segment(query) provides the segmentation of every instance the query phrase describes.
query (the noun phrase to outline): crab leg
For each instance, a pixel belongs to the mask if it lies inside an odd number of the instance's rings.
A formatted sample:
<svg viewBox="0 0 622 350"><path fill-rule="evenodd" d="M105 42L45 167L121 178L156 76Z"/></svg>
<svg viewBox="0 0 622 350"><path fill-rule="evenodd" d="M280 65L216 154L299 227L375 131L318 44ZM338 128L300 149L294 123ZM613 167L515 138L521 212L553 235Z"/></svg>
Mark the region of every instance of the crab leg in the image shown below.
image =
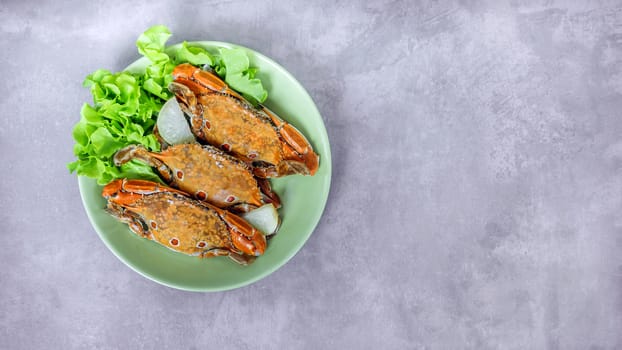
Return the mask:
<svg viewBox="0 0 622 350"><path fill-rule="evenodd" d="M159 159L145 149L143 146L131 145L120 150L114 155L113 160L116 166L119 166L130 161L135 158L140 160L157 169L160 174L163 178L165 182L169 183L173 181L173 175L172 170Z"/></svg>
<svg viewBox="0 0 622 350"><path fill-rule="evenodd" d="M250 256L228 251L229 250L219 248L215 248L204 252L201 255L201 257L205 258L221 256L227 256L236 262L242 265L247 265L253 262L257 258L254 256Z"/></svg>
<svg viewBox="0 0 622 350"><path fill-rule="evenodd" d="M119 204L109 202L107 206L106 211L110 214L116 217L120 218L120 220L128 225L132 231L141 236L148 236L148 226L144 222L139 216L135 214L130 212L126 212L124 208Z"/></svg>
<svg viewBox="0 0 622 350"><path fill-rule="evenodd" d="M256 178L262 194L264 195L264 202L273 204L275 208L280 209L281 205L280 199L276 193L272 191L270 183L267 179L263 178Z"/></svg>
<svg viewBox="0 0 622 350"><path fill-rule="evenodd" d="M173 72L173 76L174 80L188 86L195 94L199 94L206 89L216 92L231 95L243 101L243 97L233 90L229 88L229 86L216 75L186 63L187 64L181 64L176 67Z"/></svg>

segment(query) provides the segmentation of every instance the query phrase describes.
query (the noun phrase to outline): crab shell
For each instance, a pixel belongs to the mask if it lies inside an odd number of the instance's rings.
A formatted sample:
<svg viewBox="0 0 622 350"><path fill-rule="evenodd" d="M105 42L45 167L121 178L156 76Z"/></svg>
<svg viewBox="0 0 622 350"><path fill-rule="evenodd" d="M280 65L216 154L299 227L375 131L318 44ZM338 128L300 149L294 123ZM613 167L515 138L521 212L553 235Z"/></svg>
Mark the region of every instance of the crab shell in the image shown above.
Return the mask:
<svg viewBox="0 0 622 350"><path fill-rule="evenodd" d="M107 211L129 225L131 230L140 236L153 240L177 252L204 257L217 256L228 256L240 264L247 264L264 253L267 245L264 234L236 215L208 204L191 199L183 192L150 181L121 179L111 182L103 188L102 195L108 202Z"/></svg>
<svg viewBox="0 0 622 350"><path fill-rule="evenodd" d="M280 208L280 201L276 193L272 192L269 181L255 178L250 167L245 163L231 156L212 146L195 143L169 146L165 151L157 153L148 151L140 145L131 145L118 151L114 157L115 165L119 166L134 159L142 161L154 167L168 185L186 192L198 200L205 201L218 207L238 213L246 212L268 203L272 203L276 208Z"/></svg>
<svg viewBox="0 0 622 350"><path fill-rule="evenodd" d="M236 92L229 88L227 84L214 74L200 69L189 64L180 64L173 71L174 82L169 85L169 90L174 93L182 109L189 118L189 123L192 131L199 140L221 148L242 160L253 164L253 171L256 176L263 178L279 177L293 174L314 175L319 167L319 158L306 138L294 127L263 106L256 108Z"/></svg>

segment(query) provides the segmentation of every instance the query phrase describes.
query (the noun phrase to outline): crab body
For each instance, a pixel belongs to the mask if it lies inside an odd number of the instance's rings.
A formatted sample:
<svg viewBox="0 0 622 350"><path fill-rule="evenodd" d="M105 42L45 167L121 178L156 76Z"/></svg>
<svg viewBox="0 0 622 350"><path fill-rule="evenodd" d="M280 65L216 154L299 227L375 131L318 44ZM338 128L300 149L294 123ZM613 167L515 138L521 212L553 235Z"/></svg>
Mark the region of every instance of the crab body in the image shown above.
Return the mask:
<svg viewBox="0 0 622 350"><path fill-rule="evenodd" d="M142 146L132 145L118 151L114 157L115 164L120 165L134 159L140 160L155 168L166 183L189 194L198 200L205 201L218 207L240 213L249 211L267 203L273 203L277 209L280 205L279 197L271 190L268 180L254 178L251 168L245 163L212 146L195 143L169 146L165 151L157 153L148 151Z"/></svg>
<svg viewBox="0 0 622 350"><path fill-rule="evenodd" d="M263 106L255 107L233 90L215 74L200 69L189 64L181 64L174 69L173 74L175 80L169 85L169 89L173 92L188 118L191 129L198 139L229 152L238 158L253 165L253 171L256 176L263 178L279 177L293 174L314 175L319 165L319 158L306 138L294 127Z"/></svg>
<svg viewBox="0 0 622 350"><path fill-rule="evenodd" d="M265 252L266 240L263 234L238 216L209 204L191 199L183 192L148 181L123 179L114 181L104 187L101 195L108 200L107 211L111 214L129 225L130 229L138 235L157 242L177 252L204 257L217 256L228 256L240 264L247 264Z"/></svg>

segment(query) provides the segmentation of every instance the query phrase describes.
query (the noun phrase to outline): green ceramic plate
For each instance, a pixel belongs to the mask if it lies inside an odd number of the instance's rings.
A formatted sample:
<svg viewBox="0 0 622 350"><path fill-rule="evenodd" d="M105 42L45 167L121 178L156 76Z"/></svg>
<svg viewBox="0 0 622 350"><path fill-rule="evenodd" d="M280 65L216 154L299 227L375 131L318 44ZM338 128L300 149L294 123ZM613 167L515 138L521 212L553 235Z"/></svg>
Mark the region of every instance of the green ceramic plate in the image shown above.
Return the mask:
<svg viewBox="0 0 622 350"><path fill-rule="evenodd" d="M267 276L282 266L298 252L313 232L323 212L329 191L331 176L331 156L328 136L320 114L310 96L291 74L268 57L249 49L245 48L252 65L259 68L258 76L270 94L265 105L300 130L308 139L320 157L320 167L314 177L297 175L271 180L273 188L279 195L283 204L279 212L282 222L279 232L269 243L266 253L249 266L240 266L226 257L202 259L174 252L156 243L137 236L130 231L127 225L119 222L104 211L105 201L101 196L101 188L91 178L79 177L79 186L84 206L93 226L107 247L122 261L141 275L167 286L190 291L223 291L245 286ZM207 41L192 43L213 50L222 47L240 47L228 43ZM130 65L128 69L134 71L142 70L148 62L143 58Z"/></svg>

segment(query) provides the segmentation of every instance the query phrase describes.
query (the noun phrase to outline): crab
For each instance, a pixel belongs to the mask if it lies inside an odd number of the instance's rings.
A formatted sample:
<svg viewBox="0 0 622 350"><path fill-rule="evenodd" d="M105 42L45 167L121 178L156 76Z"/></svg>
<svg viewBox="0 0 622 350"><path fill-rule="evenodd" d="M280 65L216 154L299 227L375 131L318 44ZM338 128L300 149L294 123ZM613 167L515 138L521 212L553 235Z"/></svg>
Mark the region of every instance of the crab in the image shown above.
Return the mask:
<svg viewBox="0 0 622 350"><path fill-rule="evenodd" d="M121 221L127 223L132 231L140 236L157 242L177 252L203 257L226 256L243 265L249 264L257 257L264 253L267 245L264 234L236 215L206 203L189 198L184 192L149 181L118 179L103 187L102 196L107 199L107 211Z"/></svg>
<svg viewBox="0 0 622 350"><path fill-rule="evenodd" d="M178 102L189 120L190 127L194 135L203 142L216 146L253 165L253 172L257 177L266 178L280 177L293 174L314 175L319 168L319 155L315 153L311 145L301 132L262 105L254 106L243 97L232 89L214 73L206 71L189 64L180 64L173 69L174 80L169 86L169 90L174 93Z"/></svg>
<svg viewBox="0 0 622 350"><path fill-rule="evenodd" d="M153 167L168 185L186 192L198 200L204 201L223 209L239 213L247 212L268 203L272 204L277 208L281 207L278 195L272 191L268 180L254 177L251 168L245 163L212 146L195 143L168 146L166 150L158 153L150 152L140 145L131 145L118 151L113 158L116 165L119 166L134 159L142 161Z"/></svg>

